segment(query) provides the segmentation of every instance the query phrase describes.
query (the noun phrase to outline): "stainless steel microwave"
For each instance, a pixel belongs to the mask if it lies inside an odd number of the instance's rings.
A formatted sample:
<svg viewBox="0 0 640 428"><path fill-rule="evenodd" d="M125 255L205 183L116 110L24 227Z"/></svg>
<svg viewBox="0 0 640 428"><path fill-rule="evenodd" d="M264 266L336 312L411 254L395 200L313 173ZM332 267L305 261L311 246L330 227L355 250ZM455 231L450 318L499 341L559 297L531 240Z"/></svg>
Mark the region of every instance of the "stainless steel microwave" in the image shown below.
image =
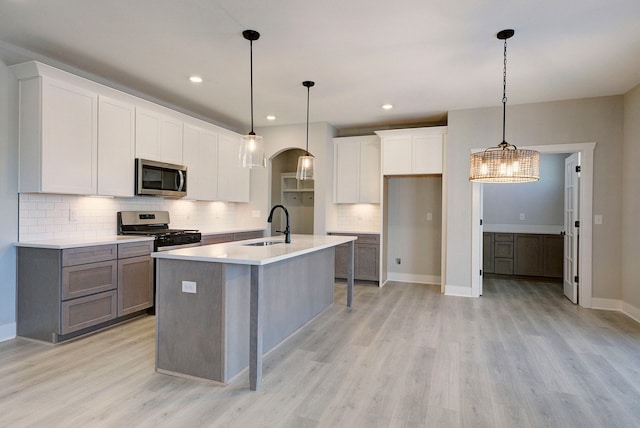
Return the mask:
<svg viewBox="0 0 640 428"><path fill-rule="evenodd" d="M177 198L186 196L187 192L187 166L166 163L143 159L136 159L135 169L136 183L135 182L136 195L145 195L175 197Z"/></svg>

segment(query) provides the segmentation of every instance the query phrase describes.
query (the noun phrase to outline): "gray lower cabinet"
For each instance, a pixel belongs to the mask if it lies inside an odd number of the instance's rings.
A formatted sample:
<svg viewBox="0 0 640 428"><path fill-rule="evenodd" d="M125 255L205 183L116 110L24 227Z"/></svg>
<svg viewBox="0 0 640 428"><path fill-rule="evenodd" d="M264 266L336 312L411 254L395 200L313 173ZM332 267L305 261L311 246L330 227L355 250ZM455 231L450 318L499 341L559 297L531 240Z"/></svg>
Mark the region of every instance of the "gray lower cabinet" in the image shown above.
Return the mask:
<svg viewBox="0 0 640 428"><path fill-rule="evenodd" d="M502 233L484 232L483 237L483 269L485 273L491 273L507 275L532 276L556 278L562 278L563 272L563 239L562 235L519 233Z"/></svg>
<svg viewBox="0 0 640 428"><path fill-rule="evenodd" d="M378 234L361 234L339 233L330 233L330 235L355 236L359 238L355 241L354 248L354 279L360 281L379 281L379 253L380 247ZM335 278L340 279L346 279L348 266L348 244L344 244L335 247Z"/></svg>
<svg viewBox="0 0 640 428"><path fill-rule="evenodd" d="M63 250L25 247L18 247L17 256L17 301L17 335L54 343L86 333L118 321L119 317L150 306L152 302L153 276L151 253L153 246L152 241L138 243L103 245L73 248ZM133 300L136 304L131 306L135 310L129 310L125 307ZM140 297L144 288L146 302L142 303ZM121 260L117 257L120 252L125 258Z"/></svg>
<svg viewBox="0 0 640 428"><path fill-rule="evenodd" d="M145 242L141 243L118 244L118 304L117 315L120 316L131 314L153 306L154 293L153 286L154 275L153 268L153 261L150 256L153 247L152 243Z"/></svg>

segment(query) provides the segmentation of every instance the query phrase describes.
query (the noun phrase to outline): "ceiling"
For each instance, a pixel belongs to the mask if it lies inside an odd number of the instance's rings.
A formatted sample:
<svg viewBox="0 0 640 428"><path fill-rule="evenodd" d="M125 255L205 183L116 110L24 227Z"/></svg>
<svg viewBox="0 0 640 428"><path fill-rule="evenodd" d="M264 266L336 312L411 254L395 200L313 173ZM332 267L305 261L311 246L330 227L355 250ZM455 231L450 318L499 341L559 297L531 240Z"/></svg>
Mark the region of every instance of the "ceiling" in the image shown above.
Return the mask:
<svg viewBox="0 0 640 428"><path fill-rule="evenodd" d="M255 29L262 35L254 44L255 127L305 123L307 94L301 82L308 79L317 82L310 92L311 122L326 121L341 129L380 126L402 126L442 122L448 111L501 105L502 91L503 43L494 36L501 29L514 27L516 34L508 43L507 93L510 105L566 99L623 94L640 83L640 0L457 0L453 1L419 0L374 1L366 0L81 0L0 0L0 59L9 64L35 59L113 84L243 133L248 131L250 118L249 71L249 43L240 35L244 29ZM188 76L195 74L205 78L202 84L190 84ZM395 105L389 112L380 108L385 102ZM266 120L268 113L277 116L273 123Z"/></svg>

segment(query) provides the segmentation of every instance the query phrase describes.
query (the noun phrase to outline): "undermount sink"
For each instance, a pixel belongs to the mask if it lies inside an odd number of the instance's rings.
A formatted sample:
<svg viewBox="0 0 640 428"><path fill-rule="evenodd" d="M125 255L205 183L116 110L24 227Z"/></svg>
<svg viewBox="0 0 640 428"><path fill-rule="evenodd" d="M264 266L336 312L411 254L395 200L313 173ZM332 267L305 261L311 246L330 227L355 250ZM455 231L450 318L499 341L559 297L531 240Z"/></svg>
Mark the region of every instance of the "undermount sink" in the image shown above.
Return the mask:
<svg viewBox="0 0 640 428"><path fill-rule="evenodd" d="M284 243L284 241L261 241L259 242L258 242L243 244L245 246L267 246Z"/></svg>

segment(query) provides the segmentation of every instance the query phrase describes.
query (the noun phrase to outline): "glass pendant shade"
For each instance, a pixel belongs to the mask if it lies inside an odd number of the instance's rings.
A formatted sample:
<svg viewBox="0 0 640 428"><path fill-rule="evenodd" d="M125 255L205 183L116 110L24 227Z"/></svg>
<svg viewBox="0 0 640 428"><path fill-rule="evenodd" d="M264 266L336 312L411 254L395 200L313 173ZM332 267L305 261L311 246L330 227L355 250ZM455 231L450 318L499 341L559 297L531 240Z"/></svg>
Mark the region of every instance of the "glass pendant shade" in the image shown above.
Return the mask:
<svg viewBox="0 0 640 428"><path fill-rule="evenodd" d="M536 151L519 149L512 145L502 145L488 149L483 152L473 153L470 158L470 174L469 178L471 181L487 183L517 183L534 182L539 180L539 173L540 153Z"/></svg>
<svg viewBox="0 0 640 428"><path fill-rule="evenodd" d="M262 137L254 134L242 135L242 143L240 151L240 158L242 166L250 168L259 167L266 167L266 158L263 140Z"/></svg>
<svg viewBox="0 0 640 428"><path fill-rule="evenodd" d="M307 155L299 157L297 167L296 178L299 180L314 180L314 157L307 152Z"/></svg>

